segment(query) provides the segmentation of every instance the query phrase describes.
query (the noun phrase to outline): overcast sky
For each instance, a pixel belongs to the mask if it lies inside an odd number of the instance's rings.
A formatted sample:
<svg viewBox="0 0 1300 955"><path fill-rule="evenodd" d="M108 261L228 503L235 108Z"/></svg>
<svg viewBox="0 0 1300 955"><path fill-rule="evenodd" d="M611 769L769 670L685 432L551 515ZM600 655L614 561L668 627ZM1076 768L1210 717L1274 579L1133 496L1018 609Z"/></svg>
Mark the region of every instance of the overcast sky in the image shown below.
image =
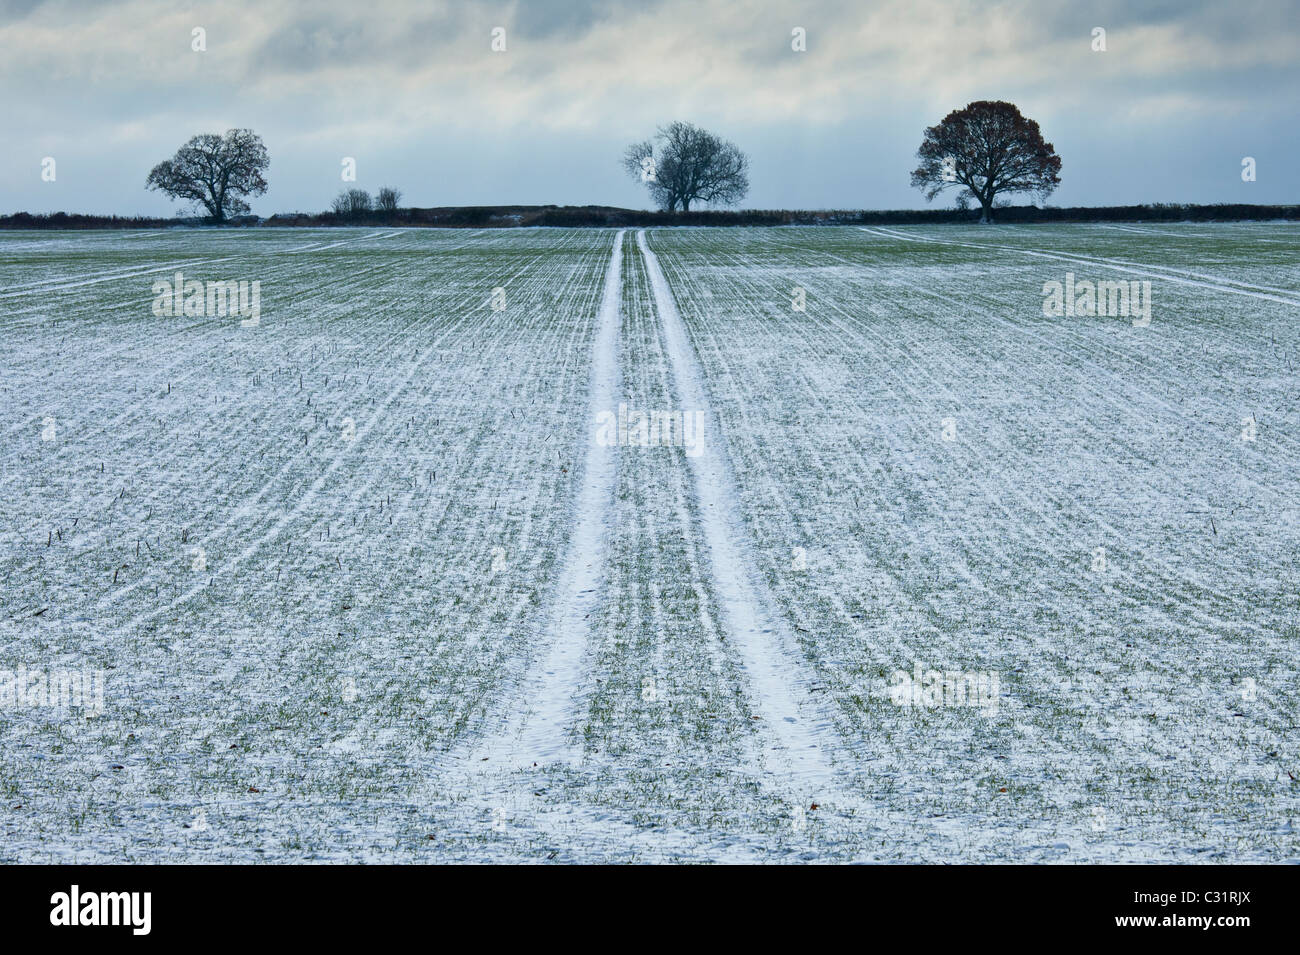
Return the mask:
<svg viewBox="0 0 1300 955"><path fill-rule="evenodd" d="M0 1L0 86L5 102L0 157L0 211L172 214L179 204L143 189L148 170L195 134L251 126L270 151L269 192L252 200L254 212L323 211L341 187L341 160L353 156L360 188L399 187L407 205L591 203L647 208L648 196L617 165L623 146L675 118L695 122L736 142L751 155L750 208L923 208L926 200L907 184L923 129L974 99L1008 99L1037 121L1064 161L1055 205L1094 205L1165 201L1285 203L1300 202L1300 0L945 3L940 0L793 2L789 0L459 3L376 0L227 0L217 3ZM1242 182L1241 162L1248 155L1257 160L1257 182ZM790 49L795 27L806 30L806 53ZM41 180L43 158L55 158L56 181ZM505 52L490 49L495 27L505 28ZM192 50L195 27L206 32L206 52ZM1092 50L1096 27L1105 29L1106 52Z"/></svg>

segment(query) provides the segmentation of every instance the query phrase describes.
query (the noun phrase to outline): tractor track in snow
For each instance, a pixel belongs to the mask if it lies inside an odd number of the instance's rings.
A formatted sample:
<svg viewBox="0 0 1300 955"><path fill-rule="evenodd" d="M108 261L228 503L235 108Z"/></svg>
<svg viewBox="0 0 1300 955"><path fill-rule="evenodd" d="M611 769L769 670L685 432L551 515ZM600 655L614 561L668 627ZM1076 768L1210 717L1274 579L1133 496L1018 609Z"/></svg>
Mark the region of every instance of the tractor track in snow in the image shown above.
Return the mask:
<svg viewBox="0 0 1300 955"><path fill-rule="evenodd" d="M621 314L621 274L625 231L618 231L605 277L594 342L590 390L582 422L584 456L574 508L575 524L558 577L558 594L550 615L551 640L535 676L528 680L520 705L506 715L504 725L473 748L472 768L489 771L525 768L572 760L578 754L569 739L577 705L575 695L581 684L583 659L589 640L590 619L596 610L600 587L605 575L607 526L612 510L616 480L616 449L595 441L592 425L598 412L615 407L620 387L618 343Z"/></svg>
<svg viewBox="0 0 1300 955"><path fill-rule="evenodd" d="M881 237L915 242L939 244L1016 253L1033 257L1051 259L1068 263L1109 269L1180 284L1247 296L1252 298L1300 307L1300 299L1286 295L1271 294L1265 290L1273 287L1254 286L1233 280L1201 275L1200 279L1192 277L1201 274L1136 263L1122 263L1117 260L1089 257L1076 253L1052 252L988 243L973 243L913 235L889 229L864 227L860 230Z"/></svg>
<svg viewBox="0 0 1300 955"><path fill-rule="evenodd" d="M771 609L747 546L745 530L736 506L736 486L721 442L719 420L710 405L702 371L662 269L642 230L636 237L645 262L678 397L685 413L703 412L706 425L703 454L688 457L702 533L710 560L709 574L727 627L733 634L750 684L749 689L763 726L771 736L767 769L810 794L820 794L833 783L834 772L827 739L834 733L833 724L813 701L808 686L813 680L798 658L797 644Z"/></svg>

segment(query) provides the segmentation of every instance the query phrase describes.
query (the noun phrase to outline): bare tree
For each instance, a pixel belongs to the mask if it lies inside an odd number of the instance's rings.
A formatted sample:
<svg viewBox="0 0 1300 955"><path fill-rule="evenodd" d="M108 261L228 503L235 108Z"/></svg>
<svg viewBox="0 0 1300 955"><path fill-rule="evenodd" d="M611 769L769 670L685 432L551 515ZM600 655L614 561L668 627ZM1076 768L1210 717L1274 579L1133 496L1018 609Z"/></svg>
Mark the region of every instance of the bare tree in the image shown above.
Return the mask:
<svg viewBox="0 0 1300 955"><path fill-rule="evenodd" d="M377 191L375 204L377 209L383 212L392 213L398 210L402 195L401 191L387 186L383 186Z"/></svg>
<svg viewBox="0 0 1300 955"><path fill-rule="evenodd" d="M922 163L911 173L911 185L924 189L927 200L931 200L951 185L964 190L958 198L977 199L982 207L981 223L990 223L994 200L999 193L1032 192L1045 199L1060 183L1061 160L1050 143L1044 141L1037 123L1023 116L1014 104L998 101L978 101L949 114L940 124L927 129L917 155Z"/></svg>
<svg viewBox="0 0 1300 955"><path fill-rule="evenodd" d="M373 203L370 194L362 189L353 188L341 191L333 201L332 206L333 211L336 215L354 220L373 209Z"/></svg>
<svg viewBox="0 0 1300 955"><path fill-rule="evenodd" d="M230 129L225 135L207 134L195 136L179 149L173 158L156 165L147 176L146 189L162 191L173 199L186 199L205 208L214 222L223 224L230 216L248 213L250 208L243 196L264 194L268 187L262 172L269 166L269 156L261 139L250 129Z"/></svg>
<svg viewBox="0 0 1300 955"><path fill-rule="evenodd" d="M629 175L645 183L653 200L661 209L689 211L692 202L733 205L743 199L748 190L748 157L732 143L689 123L674 122L659 129L654 139L630 145L624 153L622 164Z"/></svg>

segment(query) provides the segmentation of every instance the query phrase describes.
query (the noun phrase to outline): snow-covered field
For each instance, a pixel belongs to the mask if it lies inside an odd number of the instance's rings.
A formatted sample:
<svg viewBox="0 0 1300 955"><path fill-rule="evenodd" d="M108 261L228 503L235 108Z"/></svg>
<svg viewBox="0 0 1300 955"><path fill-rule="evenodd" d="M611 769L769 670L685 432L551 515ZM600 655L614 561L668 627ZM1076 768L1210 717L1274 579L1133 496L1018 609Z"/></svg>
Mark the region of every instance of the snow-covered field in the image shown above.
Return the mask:
<svg viewBox="0 0 1300 955"><path fill-rule="evenodd" d="M1293 823L1300 810L1300 408L1300 233L1291 225L602 230L262 230L0 234L0 861L1280 861L1300 858ZM193 313L155 307L178 271L186 281L259 283L256 315L192 296ZM1123 281L1132 314L1049 313L1052 283L1074 291Z"/></svg>

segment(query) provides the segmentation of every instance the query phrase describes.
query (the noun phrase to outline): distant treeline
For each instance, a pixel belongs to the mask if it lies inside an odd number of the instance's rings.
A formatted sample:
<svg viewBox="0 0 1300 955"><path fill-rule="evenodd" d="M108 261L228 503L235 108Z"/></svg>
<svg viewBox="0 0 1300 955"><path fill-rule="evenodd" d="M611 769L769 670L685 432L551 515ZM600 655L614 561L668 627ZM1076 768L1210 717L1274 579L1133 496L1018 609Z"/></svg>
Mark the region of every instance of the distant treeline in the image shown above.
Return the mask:
<svg viewBox="0 0 1300 955"><path fill-rule="evenodd" d="M534 226L565 227L621 227L720 226L966 224L978 221L979 210L950 209L867 211L754 210L669 212L633 210L601 206L473 206L399 209L391 212L375 211L345 215L332 212L279 214L263 219L248 215L228 222L233 226L353 226L499 228ZM1019 223L1138 221L1154 222L1300 219L1300 205L1196 204L1162 203L1146 205L1095 207L1008 206L994 211L997 223ZM99 216L59 213L37 215L21 213L0 217L0 229L152 229L205 225L205 219Z"/></svg>
<svg viewBox="0 0 1300 955"><path fill-rule="evenodd" d="M60 212L34 215L26 212L21 212L0 217L0 228L7 229L127 229L162 228L178 224L179 220L172 218L101 216Z"/></svg>

